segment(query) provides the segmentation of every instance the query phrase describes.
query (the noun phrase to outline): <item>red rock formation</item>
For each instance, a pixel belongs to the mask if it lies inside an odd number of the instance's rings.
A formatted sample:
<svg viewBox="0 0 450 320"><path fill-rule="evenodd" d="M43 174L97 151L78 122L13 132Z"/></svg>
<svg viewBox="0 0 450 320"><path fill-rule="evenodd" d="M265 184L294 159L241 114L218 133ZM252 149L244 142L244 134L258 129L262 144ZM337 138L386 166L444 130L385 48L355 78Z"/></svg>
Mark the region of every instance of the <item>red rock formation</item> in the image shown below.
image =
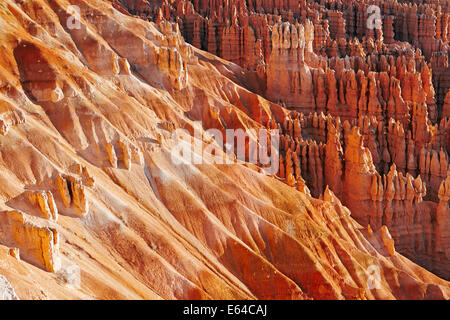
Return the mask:
<svg viewBox="0 0 450 320"><path fill-rule="evenodd" d="M310 68L305 61L305 58L312 54L312 36L313 31L311 23L292 25L288 23L278 25L274 25L272 31L272 51L267 66L267 89L266 93L270 100L277 101L282 101L290 107L297 107L303 110L315 111L315 103L313 95L313 77Z"/></svg>
<svg viewBox="0 0 450 320"><path fill-rule="evenodd" d="M340 137L340 121L328 124L315 114L305 118L296 116L285 123L281 144L286 155L280 162L284 172L279 176L287 179L290 186L302 185L302 178L315 197L321 194L327 184L341 199L345 186L353 185L352 178L362 186L371 185L377 189L371 177L378 175L377 181L389 173L392 163L404 180L419 176L427 187L426 200L438 201L438 190L445 177L448 164L447 102L444 97L450 86L447 58L448 40L448 9L433 3L409 4L387 1L379 4L383 30L369 30L366 25L369 15L367 3L342 2L331 1L305 2L295 8L290 4L249 3L247 7L234 2L221 7L215 2L208 3L212 10L207 10L207 2L193 5L182 0L183 6L190 6L190 13L202 21L209 18L219 24L217 31L212 31L212 24L208 22L199 34L203 48L251 70L260 70L258 77L264 83L266 97L298 111L307 113L324 112L352 122L343 125L344 135ZM377 214L382 218L386 210L388 217L397 210L389 201L383 203ZM344 200L344 204L358 203L372 197L367 194L358 194ZM344 154L361 154L362 162L345 157L345 165L342 158ZM356 124L360 128L361 138L357 138L351 132ZM359 150L355 145L355 139L366 147ZM345 174L332 175L333 171L341 172L345 168ZM262 13L270 13L264 21ZM377 228L381 227L381 220L376 223ZM214 38L211 33L223 35ZM388 199L395 195L388 192ZM247 57L249 52L256 58ZM364 178L366 170L371 173ZM294 122L297 129L294 136ZM394 239L398 235L394 229Z"/></svg>
<svg viewBox="0 0 450 320"><path fill-rule="evenodd" d="M61 266L59 254L59 242L58 233L54 227L47 226L41 223L33 221L24 213L17 211L5 211L0 214L0 242L4 245L19 248L21 258L35 265L46 269L51 272L55 272L59 270Z"/></svg>
<svg viewBox="0 0 450 320"><path fill-rule="evenodd" d="M445 98L443 106L442 114L442 118L450 118L450 89L445 97Z"/></svg>
<svg viewBox="0 0 450 320"><path fill-rule="evenodd" d="M37 12L35 3L7 1L0 18L0 28L17 27L0 48L0 145L0 206L0 273L6 276L20 298L191 299L450 299L450 284L429 271L448 279L449 261L448 201L449 197L448 157L450 122L441 108L445 64L436 52L448 48L446 14L435 3L415 6L391 1L381 4L383 16L393 16L393 36L366 30L367 4L350 1L256 1L132 1L78 0L80 29L69 29L65 22L70 15L67 2L41 0ZM280 131L279 172L267 176L261 161L235 161L237 151L213 135L230 129L255 130L263 128ZM256 154L255 146L265 146L273 140L256 133L243 142L246 158ZM82 272L79 287L69 288L63 284L74 269ZM201 149L191 149L182 156L173 151L187 143L180 132ZM374 291L369 270L380 269L379 287ZM215 158L229 160L226 164L213 163Z"/></svg>
<svg viewBox="0 0 450 320"><path fill-rule="evenodd" d="M376 231L383 225L388 226L397 250L437 272L443 273L449 260L441 257L439 252L447 252L433 242L433 230L438 226L432 217L436 214L436 206L431 202L424 203L422 199L438 201L438 187L447 176L448 158L443 149L438 153L432 150L428 161L425 150L419 155L420 144L416 145L410 132L405 132L400 121L389 120L385 129L385 124L374 117L360 117L357 126L352 127L348 121L344 121L342 137L340 120L330 117L326 122L324 115L310 114L307 118L301 115L293 115L296 120L286 119L284 124L283 149L290 157L299 158L301 175L311 190L312 195L321 194L323 188L332 190L351 210L354 217L364 225L369 225ZM297 171L293 169L292 160L286 160L286 165L292 177ZM323 154L319 150L315 141L327 141ZM294 122L300 125L296 139L292 141ZM299 179L297 173L295 178L289 178L288 184L294 186ZM364 187L355 189L355 185ZM389 163L394 163L389 169Z"/></svg>

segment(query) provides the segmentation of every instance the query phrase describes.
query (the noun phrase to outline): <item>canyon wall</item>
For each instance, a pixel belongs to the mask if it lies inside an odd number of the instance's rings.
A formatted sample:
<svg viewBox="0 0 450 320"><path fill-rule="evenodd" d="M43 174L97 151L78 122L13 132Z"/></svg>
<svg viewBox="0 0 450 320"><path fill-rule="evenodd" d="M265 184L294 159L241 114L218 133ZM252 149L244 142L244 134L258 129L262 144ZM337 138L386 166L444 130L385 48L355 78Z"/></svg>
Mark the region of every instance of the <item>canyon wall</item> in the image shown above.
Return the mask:
<svg viewBox="0 0 450 320"><path fill-rule="evenodd" d="M438 58L434 39L429 40L429 18L415 19L415 12L427 12L436 19L435 37L444 52L447 45L445 17L434 5L380 5L390 15L382 32L365 30L365 3L322 1L128 1L84 0L70 1L81 9L75 17L66 0L6 1L0 12L0 257L0 293L24 299L449 299L449 141L448 98L441 98L446 85L434 76L433 62L445 80L445 58ZM184 143L177 129L184 129L191 143L202 143L215 150L214 156L232 157L207 129L264 130L280 132L279 172L265 175L262 162L236 161L226 165L214 163L212 155L203 156L204 149L189 151L190 161L173 152ZM376 287L371 283L373 267L380 271ZM261 145L271 142L257 134L251 138ZM404 19L390 13L408 8ZM69 27L67 20L75 21L76 28ZM417 25L417 37L409 26Z"/></svg>
<svg viewBox="0 0 450 320"><path fill-rule="evenodd" d="M322 196L327 187L349 208L359 223L378 231L384 224L389 228L399 251L420 264L447 278L450 274L448 233L450 218L444 196L440 196L450 174L449 158L450 136L448 63L449 41L449 8L444 1L420 1L412 2L390 1L284 1L225 1L165 1L126 7L130 13L151 21L168 20L178 24L186 40L195 46L239 65L255 75L254 84L247 84L248 89L257 89L268 99L293 111L285 118L265 119L267 128L278 129L283 133L281 137L282 155L279 175L287 184L309 192L315 197ZM233 126L225 118L225 127Z"/></svg>
<svg viewBox="0 0 450 320"><path fill-rule="evenodd" d="M304 23L309 19L314 25L313 49L315 53L328 58L335 57L345 58L345 56L365 58L373 54L387 54L387 61L393 52L395 58L399 56L398 50L414 50L409 54L423 55L434 72L433 82L435 93L427 92L430 116L432 121L441 120L440 115L436 113L436 104L442 108L444 98L450 87L448 79L449 21L450 10L445 1L357 1L277 1L204 1L177 0L172 2L158 1L148 4L144 1L137 1L126 5L130 12L150 21L170 20L178 24L185 39L196 47L210 52L250 70L258 72L261 80L269 62L273 48L272 34L276 25L286 22L293 24ZM309 108L309 102L292 104L288 95L283 98L289 107ZM411 80L405 81L394 75L404 85L409 86ZM427 87L432 75L425 81L423 85ZM291 83L291 90L295 90L295 84ZM319 83L313 83L317 91ZM266 96L271 98L271 89ZM334 88L341 85L338 80ZM342 101L343 105L351 106ZM369 70L373 66L369 63Z"/></svg>

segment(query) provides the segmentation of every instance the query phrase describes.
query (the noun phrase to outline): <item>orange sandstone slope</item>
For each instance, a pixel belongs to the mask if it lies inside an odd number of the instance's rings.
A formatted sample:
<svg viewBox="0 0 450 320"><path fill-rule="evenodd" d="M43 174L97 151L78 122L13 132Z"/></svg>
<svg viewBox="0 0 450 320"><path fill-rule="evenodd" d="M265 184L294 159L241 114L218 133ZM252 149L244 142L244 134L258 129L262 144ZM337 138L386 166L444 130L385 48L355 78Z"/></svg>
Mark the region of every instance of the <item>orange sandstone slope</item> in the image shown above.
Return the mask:
<svg viewBox="0 0 450 320"><path fill-rule="evenodd" d="M186 44L175 26L167 23L157 25L120 13L105 0L49 0L19 1L5 0L0 5L0 196L0 297L16 296L22 299L320 299L399 299L450 298L450 284L396 252L387 228L373 231L360 226L332 192L327 189L320 200L310 197L306 187L295 189L276 177L264 175L257 166L240 163L228 165L214 164L207 158L201 164L173 163L171 153L177 142L170 137L175 128L203 130L223 123L222 117L235 128L259 128L271 118L282 120L288 111L243 88L240 84L253 79L244 69ZM81 8L80 28L68 28L71 4ZM193 121L203 120L203 128Z"/></svg>

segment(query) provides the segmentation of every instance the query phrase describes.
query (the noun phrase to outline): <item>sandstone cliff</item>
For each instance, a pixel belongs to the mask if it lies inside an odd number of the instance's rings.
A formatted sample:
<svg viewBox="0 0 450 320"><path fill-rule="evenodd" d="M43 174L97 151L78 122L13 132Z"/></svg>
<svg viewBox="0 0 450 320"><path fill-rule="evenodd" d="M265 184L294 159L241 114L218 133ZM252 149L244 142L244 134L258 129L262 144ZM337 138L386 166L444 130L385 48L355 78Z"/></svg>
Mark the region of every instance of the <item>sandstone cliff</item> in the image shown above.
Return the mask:
<svg viewBox="0 0 450 320"><path fill-rule="evenodd" d="M147 1L74 0L81 12L75 18L79 28L69 28L66 21L73 16L66 0L19 2L7 0L0 11L0 127L0 257L1 293L31 299L407 299L449 299L449 251L448 205L449 195L448 161L449 121L439 110L427 54L415 48L421 45L436 49L417 33L416 47L388 51L377 33L362 46L355 40L338 41L350 31L360 36L362 21L351 21L332 3L281 2L270 8L264 1L245 6L245 2L173 1L150 6ZM209 156L200 163L174 162L171 153L178 144L176 129L187 129L191 141L216 146L215 156L228 156L206 129L280 129L280 171L266 176L262 163L215 164ZM331 27L346 21L345 28L316 28L321 39L316 40L315 12L325 10ZM418 24L411 12L400 26ZM375 287L372 281L372 270L379 270ZM415 41L416 35L407 33L408 41ZM344 59L346 52L361 53ZM327 46L319 56L317 46ZM203 156L193 151L191 160ZM258 144L268 143L256 135ZM287 87L277 87L276 80Z"/></svg>

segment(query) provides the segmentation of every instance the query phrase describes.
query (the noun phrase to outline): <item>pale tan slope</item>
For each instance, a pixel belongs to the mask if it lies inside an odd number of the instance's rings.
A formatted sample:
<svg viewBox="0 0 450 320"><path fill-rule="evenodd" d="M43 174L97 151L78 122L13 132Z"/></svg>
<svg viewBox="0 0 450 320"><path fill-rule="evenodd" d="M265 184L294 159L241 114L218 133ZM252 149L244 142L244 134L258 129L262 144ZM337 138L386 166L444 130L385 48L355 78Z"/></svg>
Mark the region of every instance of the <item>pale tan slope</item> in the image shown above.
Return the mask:
<svg viewBox="0 0 450 320"><path fill-rule="evenodd" d="M250 166L238 165L186 164L174 165L169 153L175 142L170 139L172 126L193 129L193 120L202 120L205 128L223 125L211 117L211 106L219 110L234 128L256 128L272 117L282 120L285 110L242 88L239 83L251 79L239 67L194 49L185 43L173 29L159 30L157 26L119 13L104 1L29 1L21 5L9 0L0 5L0 110L5 129L0 136L0 210L21 210L26 216L36 216L40 212L26 203L26 191L53 191L59 213L58 222L29 217L41 223L48 223L60 233L61 270L51 273L30 264L25 254L20 262L11 256L4 243L0 251L0 273L9 280L20 298L39 299L97 298L102 299L237 299L274 298L294 299L313 298L337 299L370 298L449 298L450 284L440 279L398 254L390 257L376 235L368 236L339 203L313 199ZM54 188L57 173L79 180L88 205L66 208ZM70 30L66 26L68 4L77 4L82 10L81 29ZM379 266L381 271L381 289L367 289L367 268L371 265ZM75 264L81 269L81 287L71 286L63 279Z"/></svg>

